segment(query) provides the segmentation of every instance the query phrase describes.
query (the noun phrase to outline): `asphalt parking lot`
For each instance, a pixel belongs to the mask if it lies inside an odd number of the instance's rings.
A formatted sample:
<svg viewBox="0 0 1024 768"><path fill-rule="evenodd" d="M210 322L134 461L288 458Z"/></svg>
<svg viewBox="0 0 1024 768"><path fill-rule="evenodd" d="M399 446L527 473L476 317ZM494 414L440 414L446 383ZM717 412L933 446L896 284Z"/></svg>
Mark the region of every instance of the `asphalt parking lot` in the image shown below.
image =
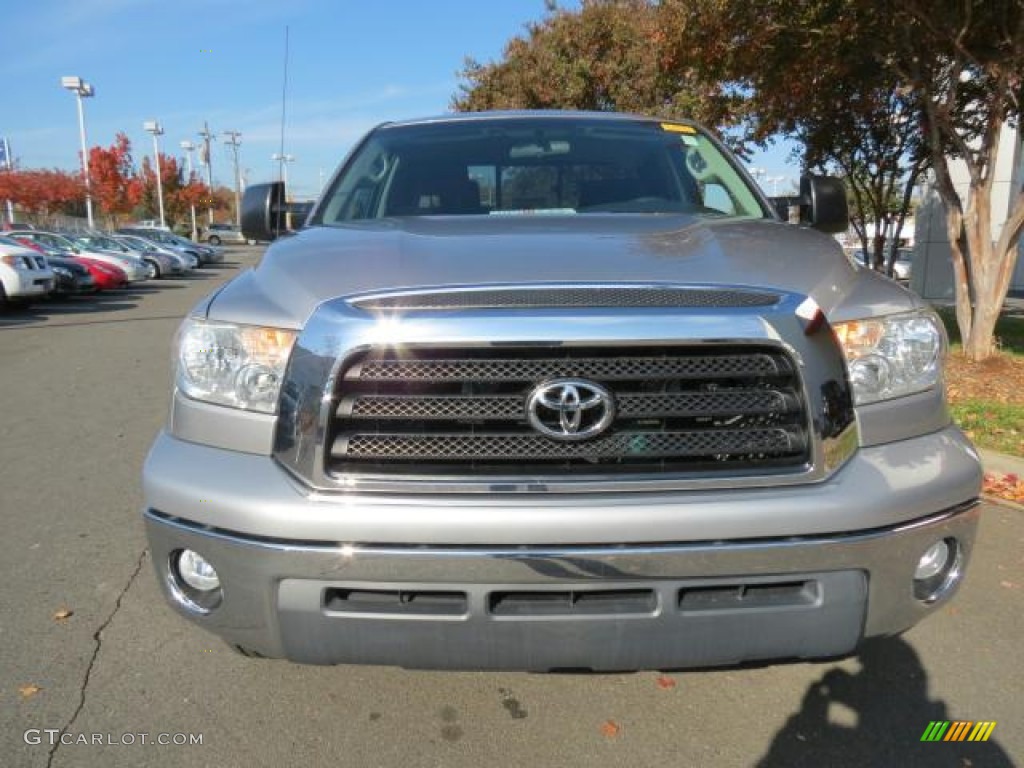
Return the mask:
<svg viewBox="0 0 1024 768"><path fill-rule="evenodd" d="M166 415L170 376L170 342L180 318L201 297L259 257L260 248L236 248L223 266L113 294L0 314L0 595L0 765L7 766L497 766L1011 766L1024 761L1024 511L989 505L966 586L952 604L904 636L870 643L859 657L837 661L666 673L601 674L450 673L353 666L318 668L246 659L176 616L163 602L149 562L140 515L140 470L147 448ZM988 743L920 742L931 720L997 721Z"/></svg>

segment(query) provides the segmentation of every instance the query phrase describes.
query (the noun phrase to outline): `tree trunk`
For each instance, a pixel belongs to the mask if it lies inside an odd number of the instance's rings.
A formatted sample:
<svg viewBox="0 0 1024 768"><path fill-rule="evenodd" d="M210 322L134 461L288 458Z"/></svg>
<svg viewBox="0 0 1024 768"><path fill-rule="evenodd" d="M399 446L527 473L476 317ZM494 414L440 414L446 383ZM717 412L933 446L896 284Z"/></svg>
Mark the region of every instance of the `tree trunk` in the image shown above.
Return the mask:
<svg viewBox="0 0 1024 768"><path fill-rule="evenodd" d="M983 360L995 353L997 348L994 332L1017 260L1018 252L1017 247L1024 224L1024 191L1018 192L998 242L993 242L991 235L991 184L982 183L971 190L971 197L963 218L963 232L970 258L969 283L969 294L972 299L968 305L970 314L966 332L960 319L961 303L961 290L957 290L957 307L965 354L972 360Z"/></svg>

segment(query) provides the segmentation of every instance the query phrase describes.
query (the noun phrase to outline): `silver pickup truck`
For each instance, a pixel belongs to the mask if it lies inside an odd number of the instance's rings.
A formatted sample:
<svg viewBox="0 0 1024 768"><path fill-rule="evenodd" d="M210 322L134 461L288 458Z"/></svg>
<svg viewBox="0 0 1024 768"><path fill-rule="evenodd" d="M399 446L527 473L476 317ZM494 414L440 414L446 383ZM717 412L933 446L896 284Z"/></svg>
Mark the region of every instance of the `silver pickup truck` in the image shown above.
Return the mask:
<svg viewBox="0 0 1024 768"><path fill-rule="evenodd" d="M900 633L947 602L961 583L976 533L981 472L977 454L948 416L943 389L944 328L929 307L895 282L852 265L830 235L847 227L846 194L837 179L806 176L785 220L720 142L695 123L612 114L527 112L467 114L381 125L357 144L297 232L289 230L283 184L249 188L243 214L246 238L274 241L260 262L196 306L180 327L171 414L144 464L145 520L158 578L177 611L246 654L322 664L361 663L460 669L660 669L850 654L867 637Z"/></svg>

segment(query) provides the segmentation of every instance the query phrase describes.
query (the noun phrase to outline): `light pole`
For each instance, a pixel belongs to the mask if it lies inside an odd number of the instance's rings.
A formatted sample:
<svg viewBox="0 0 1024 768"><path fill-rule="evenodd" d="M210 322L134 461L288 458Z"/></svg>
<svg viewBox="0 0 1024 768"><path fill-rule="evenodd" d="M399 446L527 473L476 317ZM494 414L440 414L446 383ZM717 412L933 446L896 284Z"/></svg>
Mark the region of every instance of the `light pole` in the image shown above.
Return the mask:
<svg viewBox="0 0 1024 768"><path fill-rule="evenodd" d="M152 134L154 147L154 158L156 170L160 223L161 228L166 228L165 215L162 188L162 179L159 158L159 151L158 136L164 133L162 127L158 121L146 121L143 125L144 130Z"/></svg>
<svg viewBox="0 0 1024 768"><path fill-rule="evenodd" d="M787 176L783 175L776 176L768 177L767 176L766 181L770 181L772 184L772 196L778 196L778 183L787 179Z"/></svg>
<svg viewBox="0 0 1024 768"><path fill-rule="evenodd" d="M194 143L187 140L180 141L181 148L186 152L187 176L188 184L191 185L192 181L192 153L196 147ZM194 201L190 203L191 221L192 228L191 233L192 240L197 241L198 236L195 207Z"/></svg>
<svg viewBox="0 0 1024 768"><path fill-rule="evenodd" d="M241 229L241 214L240 207L241 201L239 164L238 155L238 148L241 143L240 139L242 134L239 131L230 130L224 131L224 135L228 137L224 142L233 149L234 165L235 187L236 219L236 225Z"/></svg>
<svg viewBox="0 0 1024 768"><path fill-rule="evenodd" d="M94 229L94 221L92 204L84 117L83 98L93 97L95 92L93 86L76 76L66 76L61 79L62 87L75 93L77 100L81 147L81 160L86 190L86 206L88 225L90 229Z"/></svg>
<svg viewBox="0 0 1024 768"><path fill-rule="evenodd" d="M13 170L13 164L9 142L6 138L0 138L0 166L9 171ZM13 227L15 223L13 200L7 199L6 204L8 223Z"/></svg>
<svg viewBox="0 0 1024 768"><path fill-rule="evenodd" d="M213 202L213 187L212 162L210 142L217 136L209 130L208 123L204 121L204 129L197 134L203 138L203 143L200 155L200 161L207 167L207 177L210 199L208 209L208 223L212 225L214 221Z"/></svg>

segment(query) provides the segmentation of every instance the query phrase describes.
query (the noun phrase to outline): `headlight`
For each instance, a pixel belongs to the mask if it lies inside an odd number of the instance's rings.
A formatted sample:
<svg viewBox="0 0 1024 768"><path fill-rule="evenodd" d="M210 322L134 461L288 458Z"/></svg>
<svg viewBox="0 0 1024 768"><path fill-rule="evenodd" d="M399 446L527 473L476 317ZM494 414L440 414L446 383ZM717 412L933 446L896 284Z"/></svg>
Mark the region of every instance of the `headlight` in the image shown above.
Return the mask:
<svg viewBox="0 0 1024 768"><path fill-rule="evenodd" d="M295 331L213 322L187 318L179 330L176 346L177 354L176 386L187 396L207 402L266 413L275 411L286 364L295 340Z"/></svg>
<svg viewBox="0 0 1024 768"><path fill-rule="evenodd" d="M845 355L856 404L864 404L898 397L926 390L937 385L941 379L941 365L946 343L944 330L938 317L928 309L904 314L835 324L834 329Z"/></svg>

